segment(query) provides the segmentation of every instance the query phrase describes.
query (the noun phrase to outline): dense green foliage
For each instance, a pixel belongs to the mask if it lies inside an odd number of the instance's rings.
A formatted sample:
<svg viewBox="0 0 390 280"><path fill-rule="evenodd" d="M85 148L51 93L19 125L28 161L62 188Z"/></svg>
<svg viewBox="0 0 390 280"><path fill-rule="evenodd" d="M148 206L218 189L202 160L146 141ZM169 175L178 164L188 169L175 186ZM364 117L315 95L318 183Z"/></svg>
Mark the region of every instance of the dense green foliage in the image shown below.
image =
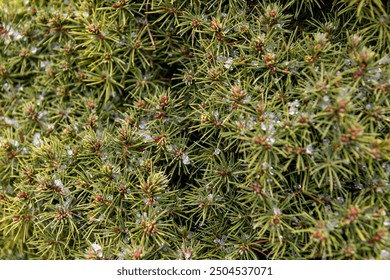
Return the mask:
<svg viewBox="0 0 390 280"><path fill-rule="evenodd" d="M389 95L390 1L369 0L326 1L322 0L249 1L149 0L55 1L5 1L0 1L0 259L379 259L390 259L389 209L390 191L390 102Z"/></svg>

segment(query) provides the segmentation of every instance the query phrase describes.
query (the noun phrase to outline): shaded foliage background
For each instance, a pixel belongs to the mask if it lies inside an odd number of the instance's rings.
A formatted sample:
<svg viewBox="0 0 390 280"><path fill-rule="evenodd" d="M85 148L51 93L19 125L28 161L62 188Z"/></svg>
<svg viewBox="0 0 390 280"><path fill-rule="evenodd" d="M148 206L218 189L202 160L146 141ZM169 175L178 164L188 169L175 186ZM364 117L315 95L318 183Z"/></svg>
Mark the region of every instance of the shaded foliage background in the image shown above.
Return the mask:
<svg viewBox="0 0 390 280"><path fill-rule="evenodd" d="M194 0L172 1L0 1L0 258L5 259L343 259L389 258L389 177L390 173L389 100L389 1L316 1L200 1Z"/></svg>

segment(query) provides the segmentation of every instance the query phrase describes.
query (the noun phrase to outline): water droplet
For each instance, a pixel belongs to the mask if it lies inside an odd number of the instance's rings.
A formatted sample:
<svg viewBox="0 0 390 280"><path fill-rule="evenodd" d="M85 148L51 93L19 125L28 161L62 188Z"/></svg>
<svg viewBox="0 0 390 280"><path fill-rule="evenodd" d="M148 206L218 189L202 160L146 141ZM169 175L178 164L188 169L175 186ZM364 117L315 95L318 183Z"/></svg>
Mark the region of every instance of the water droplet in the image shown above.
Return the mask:
<svg viewBox="0 0 390 280"><path fill-rule="evenodd" d="M331 220L333 221L328 221L327 223L327 227L331 230L333 230L338 223L338 220Z"/></svg>
<svg viewBox="0 0 390 280"><path fill-rule="evenodd" d="M273 209L274 216L275 215L280 215L282 213L280 209L278 207L274 206Z"/></svg>
<svg viewBox="0 0 390 280"><path fill-rule="evenodd" d="M148 141L153 140L153 137L150 135L146 133L141 133L139 134L143 136L143 140Z"/></svg>
<svg viewBox="0 0 390 280"><path fill-rule="evenodd" d="M251 100L252 96L249 94L248 93L245 97L243 102L245 103L243 104L248 104Z"/></svg>
<svg viewBox="0 0 390 280"><path fill-rule="evenodd" d="M147 127L147 122L143 120L143 121L140 122L139 127L140 129L145 130Z"/></svg>
<svg viewBox="0 0 390 280"><path fill-rule="evenodd" d="M388 251L384 250L382 250L380 254L380 257L383 259L389 259L390 257L390 253Z"/></svg>
<svg viewBox="0 0 390 280"><path fill-rule="evenodd" d="M40 63L40 67L42 68L46 68L47 65L48 67L49 63L46 59L45 61L41 61Z"/></svg>
<svg viewBox="0 0 390 280"><path fill-rule="evenodd" d="M310 145L309 144L306 148L306 153L311 155L312 153L313 155L314 149L311 145Z"/></svg>
<svg viewBox="0 0 390 280"><path fill-rule="evenodd" d="M183 160L183 164L187 165L190 164L190 160L188 156L188 154L183 154L182 158Z"/></svg>
<svg viewBox="0 0 390 280"><path fill-rule="evenodd" d="M43 142L41 139L41 134L37 132L37 133L34 134L33 139L33 143L36 147L40 146Z"/></svg>
<svg viewBox="0 0 390 280"><path fill-rule="evenodd" d="M99 258L103 257L103 252L102 254L101 246L95 243L94 243L91 245L93 249L97 254L97 255Z"/></svg>
<svg viewBox="0 0 390 280"><path fill-rule="evenodd" d="M330 144L330 140L326 138L323 140L323 144L324 146L328 146Z"/></svg>
<svg viewBox="0 0 390 280"><path fill-rule="evenodd" d="M323 98L323 99L325 102L329 102L330 101L330 97L327 95L326 94Z"/></svg>
<svg viewBox="0 0 390 280"><path fill-rule="evenodd" d="M363 189L363 184L361 183L355 183L355 188L360 190Z"/></svg>
<svg viewBox="0 0 390 280"><path fill-rule="evenodd" d="M11 139L10 142L14 147L18 147L19 146L19 142L13 139Z"/></svg>
<svg viewBox="0 0 390 280"><path fill-rule="evenodd" d="M187 260L191 258L192 252L188 250L187 249L184 253L185 259Z"/></svg>
<svg viewBox="0 0 390 280"><path fill-rule="evenodd" d="M101 250L101 246L95 243L94 243L91 245L94 251L96 251Z"/></svg>
<svg viewBox="0 0 390 280"><path fill-rule="evenodd" d="M289 110L289 114L292 115L296 114L297 112L298 111L294 108L292 106Z"/></svg>
<svg viewBox="0 0 390 280"><path fill-rule="evenodd" d="M225 61L224 67L228 69L230 69L232 65L233 61L233 59L234 58L230 57Z"/></svg>

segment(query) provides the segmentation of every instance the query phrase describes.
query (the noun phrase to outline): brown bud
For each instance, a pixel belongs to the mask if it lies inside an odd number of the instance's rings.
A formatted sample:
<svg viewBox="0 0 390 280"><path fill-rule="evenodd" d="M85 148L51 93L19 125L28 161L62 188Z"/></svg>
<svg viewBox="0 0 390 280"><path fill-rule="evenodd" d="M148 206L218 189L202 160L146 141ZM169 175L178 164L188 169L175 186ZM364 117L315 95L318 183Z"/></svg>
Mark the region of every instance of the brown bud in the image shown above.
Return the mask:
<svg viewBox="0 0 390 280"><path fill-rule="evenodd" d="M133 258L136 260L140 260L142 256L142 249L140 249L136 250L133 254Z"/></svg>

